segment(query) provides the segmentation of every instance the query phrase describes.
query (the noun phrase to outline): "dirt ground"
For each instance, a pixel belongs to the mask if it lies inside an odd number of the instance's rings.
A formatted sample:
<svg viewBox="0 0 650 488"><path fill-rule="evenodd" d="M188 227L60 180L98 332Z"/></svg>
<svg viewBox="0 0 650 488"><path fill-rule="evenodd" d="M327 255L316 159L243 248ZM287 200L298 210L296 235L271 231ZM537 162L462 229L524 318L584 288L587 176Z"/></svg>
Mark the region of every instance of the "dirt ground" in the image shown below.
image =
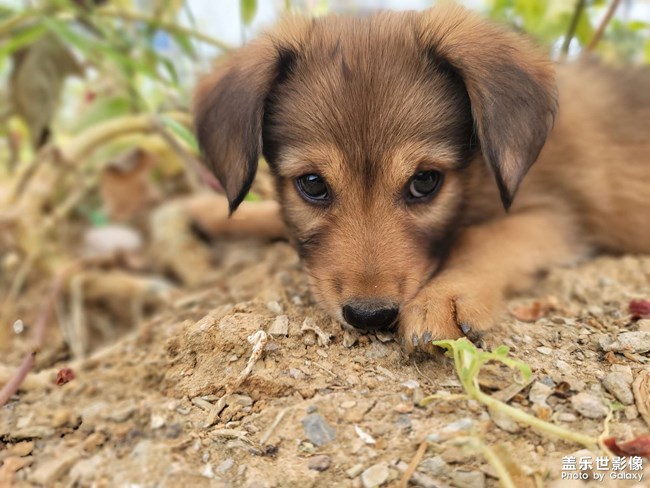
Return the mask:
<svg viewBox="0 0 650 488"><path fill-rule="evenodd" d="M20 392L0 411L0 486L115 486L146 487L227 486L264 487L395 486L426 436L430 441L411 481L412 486L477 488L499 486L494 469L479 452L460 445L457 438L440 433L470 433L495 450L518 486L588 486L582 482L562 480L562 457L599 455L582 451L582 446L536 434L506 418L495 418L478 402L452 396L463 392L450 361L444 357L406 357L390 335L358 335L345 331L313 305L295 253L284 241L267 244L239 241L214 247L218 263L210 283L174 295L153 316L115 342L96 349L84 360L62 354L28 378ZM572 269L552 271L531 294L508 302L513 315L544 315L529 323L505 314L500 326L486 338L487 348L508 344L514 357L529 363L534 373L531 384L517 386L515 373L496 367L487 368L480 383L489 393L512 389L510 404L578 432L596 436L603 431L608 406L615 410L607 429L616 439L627 440L649 431L632 394L631 381L649 367L645 354L605 352L601 344L625 331L650 331L650 321L633 321L627 307L631 299L650 298L650 258L646 257L601 257ZM247 339L261 329L270 334L248 377L232 391L254 348ZM650 486L649 481L606 481L591 481L592 486ZM71 367L75 378L59 387L53 379L62 367ZM0 361L5 372L18 364L21 350ZM432 393L447 395L421 408L419 400Z"/></svg>

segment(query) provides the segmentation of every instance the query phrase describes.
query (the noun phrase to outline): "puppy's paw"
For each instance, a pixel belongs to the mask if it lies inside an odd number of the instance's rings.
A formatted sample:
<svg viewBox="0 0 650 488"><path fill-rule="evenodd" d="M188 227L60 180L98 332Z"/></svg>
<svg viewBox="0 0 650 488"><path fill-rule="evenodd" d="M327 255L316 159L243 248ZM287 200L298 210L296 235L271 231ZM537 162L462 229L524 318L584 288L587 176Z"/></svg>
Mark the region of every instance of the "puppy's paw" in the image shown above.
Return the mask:
<svg viewBox="0 0 650 488"><path fill-rule="evenodd" d="M502 310L502 291L499 287L491 286L471 280L455 279L450 277L445 279L435 279L419 292L413 300L407 304L401 313L398 332L401 346L409 353L418 350L429 352L433 351L432 341L437 340L466 337L477 346L483 346L483 333L493 325Z"/></svg>

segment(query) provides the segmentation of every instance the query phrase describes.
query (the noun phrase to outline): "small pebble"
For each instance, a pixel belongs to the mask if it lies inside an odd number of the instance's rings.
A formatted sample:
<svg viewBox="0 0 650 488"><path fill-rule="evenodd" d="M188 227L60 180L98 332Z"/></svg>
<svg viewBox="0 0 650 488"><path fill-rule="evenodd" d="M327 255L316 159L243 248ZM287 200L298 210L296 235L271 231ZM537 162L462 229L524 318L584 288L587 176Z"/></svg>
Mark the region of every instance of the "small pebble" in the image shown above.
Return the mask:
<svg viewBox="0 0 650 488"><path fill-rule="evenodd" d="M632 380L624 373L615 371L609 373L603 378L602 383L605 389L624 405L632 405L634 402L634 398L631 387Z"/></svg>
<svg viewBox="0 0 650 488"><path fill-rule="evenodd" d="M389 471L388 467L386 463L378 463L366 469L361 475L361 480L364 488L373 488L382 485L388 481L389 475Z"/></svg>
<svg viewBox="0 0 650 488"><path fill-rule="evenodd" d="M423 472L434 477L442 475L446 473L448 469L448 465L441 456L436 456L423 459L418 466L418 469Z"/></svg>
<svg viewBox="0 0 650 488"><path fill-rule="evenodd" d="M642 353L650 351L650 332L644 331L635 331L631 332L625 332L618 335L617 339L613 340L610 336L604 336L600 338L599 343L601 348L605 351L621 352Z"/></svg>
<svg viewBox="0 0 650 488"><path fill-rule="evenodd" d="M350 478L355 478L361 474L363 470L363 464L358 463L353 466L347 470L346 471L347 476Z"/></svg>
<svg viewBox="0 0 650 488"><path fill-rule="evenodd" d="M305 434L311 443L319 447L320 447L332 441L336 438L336 430L330 426L320 414L316 413L311 413L303 418L301 422L302 422Z"/></svg>
<svg viewBox="0 0 650 488"><path fill-rule="evenodd" d="M308 469L321 472L326 470L330 467L331 461L330 457L326 455L318 455L310 458L308 464Z"/></svg>
<svg viewBox="0 0 650 488"><path fill-rule="evenodd" d="M567 412L562 412L557 415L558 420L564 422L571 423L569 422L574 422L577 420L577 416L571 413Z"/></svg>
<svg viewBox="0 0 650 488"><path fill-rule="evenodd" d="M585 417L595 419L603 418L607 415L608 411L607 407L602 402L599 397L590 394L585 392L581 392L571 398L571 403L574 409Z"/></svg>
<svg viewBox="0 0 650 488"><path fill-rule="evenodd" d="M553 350L551 348L544 346L542 346L537 348L537 351L541 353L541 354L548 355L552 354Z"/></svg>
<svg viewBox="0 0 650 488"><path fill-rule="evenodd" d="M288 316L284 315L278 315L269 327L268 329L268 333L273 336L288 336L289 328L289 321Z"/></svg>
<svg viewBox="0 0 650 488"><path fill-rule="evenodd" d="M217 472L221 473L221 474L225 473L231 469L234 465L234 459L230 458L229 458L221 462L217 468Z"/></svg>
<svg viewBox="0 0 650 488"><path fill-rule="evenodd" d="M531 387L529 394L529 400L534 404L539 405L544 407L548 407L547 400L549 396L553 393L553 389L540 381L535 381Z"/></svg>
<svg viewBox="0 0 650 488"><path fill-rule="evenodd" d="M485 488L485 474L481 472L473 471L463 471L459 470L454 472L452 476L451 483L454 486L458 488Z"/></svg>

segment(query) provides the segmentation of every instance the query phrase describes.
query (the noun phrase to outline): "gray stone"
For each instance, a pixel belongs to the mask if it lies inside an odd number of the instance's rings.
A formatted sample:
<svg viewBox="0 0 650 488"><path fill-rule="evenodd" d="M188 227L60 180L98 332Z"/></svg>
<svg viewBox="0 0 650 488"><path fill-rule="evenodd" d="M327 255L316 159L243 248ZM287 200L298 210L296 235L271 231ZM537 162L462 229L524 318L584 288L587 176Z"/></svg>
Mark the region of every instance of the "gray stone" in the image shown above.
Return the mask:
<svg viewBox="0 0 650 488"><path fill-rule="evenodd" d="M572 397L571 401L573 408L583 416L589 418L597 419L605 417L607 415L608 411L607 407L601 402L600 398L585 392L582 392Z"/></svg>
<svg viewBox="0 0 650 488"><path fill-rule="evenodd" d="M545 407L548 407L547 398L553 393L553 389L545 384L539 381L535 381L531 387L529 394L529 400L534 404Z"/></svg>
<svg viewBox="0 0 650 488"><path fill-rule="evenodd" d="M628 377L625 373L619 372L611 372L603 378L602 383L605 389L624 405L632 405L634 402L634 398L631 387L631 377Z"/></svg>
<svg viewBox="0 0 650 488"><path fill-rule="evenodd" d="M321 472L326 470L330 467L331 461L330 457L326 455L318 455L310 458L308 462L308 469Z"/></svg>
<svg viewBox="0 0 650 488"><path fill-rule="evenodd" d="M222 474L225 473L230 470L233 466L234 462L233 458L228 458L218 465L217 469L217 473L218 472Z"/></svg>
<svg viewBox="0 0 650 488"><path fill-rule="evenodd" d="M273 336L288 336L289 328L289 321L288 316L284 315L278 315L268 329L268 333Z"/></svg>
<svg viewBox="0 0 650 488"><path fill-rule="evenodd" d="M485 488L485 477L484 473L475 471L457 471L453 473L451 481L452 486L459 488Z"/></svg>
<svg viewBox="0 0 650 488"><path fill-rule="evenodd" d="M387 463L378 463L366 469L361 475L361 480L364 488L371 488L375 487L380 486L387 482L389 477L389 471Z"/></svg>
<svg viewBox="0 0 650 488"><path fill-rule="evenodd" d="M303 427L306 435L310 442L319 447L320 447L332 441L336 438L336 430L330 426L320 414L316 413L312 413L304 417L302 420Z"/></svg>
<svg viewBox="0 0 650 488"><path fill-rule="evenodd" d="M444 461L442 457L438 455L438 456L431 457L423 459L418 466L419 470L429 475L434 476L439 476L446 473L448 469L448 464Z"/></svg>
<svg viewBox="0 0 650 488"><path fill-rule="evenodd" d="M631 332L625 332L618 335L617 339L613 340L610 336L604 336L600 338L599 343L601 347L604 351L622 352L643 353L650 351L650 332L646 331L635 331Z"/></svg>

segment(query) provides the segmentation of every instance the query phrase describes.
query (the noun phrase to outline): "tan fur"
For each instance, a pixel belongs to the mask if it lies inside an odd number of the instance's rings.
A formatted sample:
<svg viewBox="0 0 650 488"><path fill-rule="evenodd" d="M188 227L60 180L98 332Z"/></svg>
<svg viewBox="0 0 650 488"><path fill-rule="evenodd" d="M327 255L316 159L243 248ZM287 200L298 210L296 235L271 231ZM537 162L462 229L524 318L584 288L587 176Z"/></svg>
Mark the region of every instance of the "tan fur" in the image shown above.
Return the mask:
<svg viewBox="0 0 650 488"><path fill-rule="evenodd" d="M400 307L398 331L407 350L436 338L449 338L489 328L498 319L505 295L528 286L539 272L551 266L570 264L596 250L619 252L650 252L650 197L646 187L650 178L650 92L648 71L622 75L592 63L557 67L561 100L558 113L553 65L524 38L485 21L459 7L443 6L421 13L380 13L368 19L329 17L314 22L289 18L274 31L232 54L198 88L196 102L197 132L207 160L225 187L231 210L236 209L251 183L261 151L265 155L275 175L283 220L309 274L314 298L332 315L343 322L342 305L370 299ZM413 204L403 198L411 177L422 170L438 170L445 176L440 190L430 202ZM307 174L319 174L330 187L331 201L326 207L307 203L296 189L295 178ZM282 228L277 218L271 228ZM262 219L269 225L269 212Z"/></svg>

